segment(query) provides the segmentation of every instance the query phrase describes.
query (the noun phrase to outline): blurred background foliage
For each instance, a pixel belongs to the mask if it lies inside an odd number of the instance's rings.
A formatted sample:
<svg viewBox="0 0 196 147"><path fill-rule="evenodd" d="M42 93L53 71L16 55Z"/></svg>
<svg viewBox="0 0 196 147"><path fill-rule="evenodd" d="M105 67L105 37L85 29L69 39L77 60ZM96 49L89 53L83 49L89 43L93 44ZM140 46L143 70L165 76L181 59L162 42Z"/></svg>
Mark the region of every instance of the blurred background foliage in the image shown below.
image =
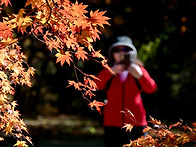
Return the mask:
<svg viewBox="0 0 196 147"><path fill-rule="evenodd" d="M143 99L147 114L161 120L174 121L178 121L180 118L186 121L195 121L196 83L196 68L195 27L196 2L193 0L135 0L78 0L79 3L83 2L85 5L89 5L86 10L94 10L107 11L105 15L111 18L109 21L112 26L105 26L105 29L100 28L102 33L99 40L94 44L94 48L98 50L102 49L102 54L108 57L108 48L111 44L114 37L118 35L127 35L131 37L135 46L138 50L138 57L145 63L145 67L155 80L158 86L156 93L149 95L144 94ZM67 87L67 80L76 79L73 68L65 64L62 68L59 63L56 65L54 54L49 51L41 42L32 37L28 37L21 41L21 45L27 58L29 65L37 69L35 76L32 80L33 84L32 88L17 86L15 98L18 102L20 111L24 117L35 117L39 115L48 116L48 115L71 114L85 115L90 117L97 116L97 113L91 110L84 101L79 91L75 91L73 87ZM91 74L97 74L102 68L100 64L91 60L83 62L79 61L75 64L85 72ZM9 12L16 12L25 5L25 0L21 0L19 4L17 1L11 0L12 4L15 9L7 8Z"/></svg>

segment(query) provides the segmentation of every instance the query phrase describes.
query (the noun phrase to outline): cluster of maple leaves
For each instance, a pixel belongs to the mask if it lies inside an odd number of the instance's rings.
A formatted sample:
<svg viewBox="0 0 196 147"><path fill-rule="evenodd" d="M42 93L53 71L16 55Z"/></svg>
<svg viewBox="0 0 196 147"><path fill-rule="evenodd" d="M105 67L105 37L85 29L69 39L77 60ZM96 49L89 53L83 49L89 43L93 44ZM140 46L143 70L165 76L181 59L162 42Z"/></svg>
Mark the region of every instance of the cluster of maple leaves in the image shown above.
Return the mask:
<svg viewBox="0 0 196 147"><path fill-rule="evenodd" d="M60 62L61 66L66 63L70 65L73 65L74 69L84 74L84 81L80 82L78 78L76 81L69 81L69 86L73 85L77 89L81 91L85 99L91 107L95 106L98 111L103 104L95 101L91 102L90 100L93 95L93 91L97 89L96 85L93 80L95 76L83 73L82 71L75 66L75 61L80 60L88 60L91 58L97 58L102 65L108 68L107 61L104 56L101 55L100 50L95 52L92 43L99 39L99 34L101 34L98 27L105 27L102 25L109 25L108 21L108 17L104 16L105 12L95 11L88 12L86 9L87 5L80 4L76 1L74 4L68 0L27 0L25 7L19 10L18 14L9 14L1 19L0 26L0 131L14 136L17 140L17 143L13 146L22 147L28 147L26 140L32 144L30 137L24 135L24 131L28 133L26 125L20 117L20 113L16 109L17 104L15 100L13 102L14 88L16 84L30 86L32 85L30 78L34 75L35 69L27 64L25 60L25 56L22 52L19 43L20 40L31 35L33 36L46 45L51 52L55 52L56 59L56 63ZM10 0L0 0L0 12L9 5L12 6ZM19 33L23 35L19 37L15 37L14 33ZM5 139L0 136L1 141Z"/></svg>
<svg viewBox="0 0 196 147"><path fill-rule="evenodd" d="M196 123L191 123L192 126L191 127L186 124L184 124L182 120L169 126L162 124L162 123L159 119L159 121L150 116L150 119L152 119L148 122L152 124L152 128L151 126L147 126L143 129L143 133L147 134L135 140L130 140L130 143L128 144L123 145L123 147L164 147L162 146L169 147L176 147L184 145L186 143L192 142L195 143L196 141ZM131 119L136 123L137 123L133 114L128 110L126 110L125 112L124 110L125 115ZM134 124L123 124L125 125L121 128L126 128L126 132L127 131L131 132L134 126L132 125Z"/></svg>
<svg viewBox="0 0 196 147"><path fill-rule="evenodd" d="M97 91L97 87L93 80L98 78L96 76L84 73L74 65L76 60L88 60L92 58L97 60L99 62L106 68L110 69L107 64L107 60L102 55L100 50L96 51L94 49L92 43L99 39L99 34L101 34L99 27L104 27L104 25L109 25L107 17L103 15L106 13L98 10L94 12L92 11L88 12L86 9L88 5L79 4L78 2L72 3L68 0L27 0L25 7L19 10L18 14L9 14L8 16L1 18L0 27L0 132L5 132L6 135L9 134L13 135L17 139L17 143L13 146L22 147L28 147L27 141L32 144L30 136L24 135L24 132L28 133L26 125L20 117L20 113L16 109L17 103L13 99L15 84L31 86L32 84L30 80L32 75L34 75L35 69L27 64L25 60L25 56L22 52L19 43L20 40L31 35L33 36L46 45L51 52L55 52L56 59L56 63L60 63L62 67L66 63L73 66L75 71L78 71L82 73L84 78L83 81L79 81L76 73L76 81L69 80L69 86L74 86L77 90L81 91L83 97L91 108L96 108L101 113L100 107L105 105L103 103L95 100L91 101L91 98L96 95L92 92ZM153 133L157 138L153 140L152 136L147 136L131 142L128 146L153 146L162 145L160 143L169 145L174 142L177 144L180 140L182 144L189 141L195 137L195 130L186 127L192 132L192 136L173 134L162 126L160 122L155 120L152 117L152 122L160 128L157 130L147 127L145 131ZM0 0L0 12L3 11L3 7L12 6L10 0ZM134 127L130 124L125 124L125 128L130 131ZM14 37L14 33L21 33L23 37ZM130 117L134 120L134 116L128 111ZM0 141L4 140L4 138L0 136ZM176 126L181 124L175 124L171 127Z"/></svg>

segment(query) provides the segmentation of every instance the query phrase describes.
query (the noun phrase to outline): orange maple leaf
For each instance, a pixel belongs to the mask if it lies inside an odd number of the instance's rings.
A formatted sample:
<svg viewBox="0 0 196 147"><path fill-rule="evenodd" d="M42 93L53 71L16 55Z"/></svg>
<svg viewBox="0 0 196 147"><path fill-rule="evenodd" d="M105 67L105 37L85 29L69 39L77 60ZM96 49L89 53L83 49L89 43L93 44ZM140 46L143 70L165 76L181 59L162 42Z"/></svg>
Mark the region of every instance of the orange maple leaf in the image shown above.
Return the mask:
<svg viewBox="0 0 196 147"><path fill-rule="evenodd" d="M8 122L6 128L1 132L6 132L6 136L9 132L11 134L13 130L13 126L11 126Z"/></svg>
<svg viewBox="0 0 196 147"><path fill-rule="evenodd" d="M31 142L32 138L28 136L26 136L25 139L30 143L33 145L32 140Z"/></svg>
<svg viewBox="0 0 196 147"><path fill-rule="evenodd" d="M76 54L75 54L78 59L82 59L84 61L86 59L88 59L86 55L87 54L88 54L85 50L84 52L84 47L79 47L77 50Z"/></svg>
<svg viewBox="0 0 196 147"><path fill-rule="evenodd" d="M102 16L107 12L105 11L98 12L100 11L98 10L94 12L92 10L90 13L91 18L89 18L89 21L93 23L92 24L98 25L102 27L103 28L105 27L103 26L104 24L109 25L110 25L107 20L111 19L105 16Z"/></svg>
<svg viewBox="0 0 196 147"><path fill-rule="evenodd" d="M91 100L92 96L96 96L94 93L93 94L91 90L87 90L85 93L85 95L89 95L89 96Z"/></svg>
<svg viewBox="0 0 196 147"><path fill-rule="evenodd" d="M92 37L95 42L97 37L100 40L99 34L101 34L101 32L96 27L93 28L91 32L92 33ZM100 33L98 34L98 33Z"/></svg>
<svg viewBox="0 0 196 147"><path fill-rule="evenodd" d="M82 90L80 88L80 84L75 82L76 81L68 80L69 85L66 87L73 86L76 88L74 89Z"/></svg>
<svg viewBox="0 0 196 147"><path fill-rule="evenodd" d="M97 109L100 114L101 114L101 108L99 108L105 105L103 102L99 102L95 100L94 101L89 103L89 105L91 108L92 109L94 107Z"/></svg>
<svg viewBox="0 0 196 147"><path fill-rule="evenodd" d="M106 58L100 53L101 51L101 50L94 52L92 54L93 57L96 57L104 59Z"/></svg>
<svg viewBox="0 0 196 147"><path fill-rule="evenodd" d="M176 122L178 123L175 123L169 126L169 130L170 129L174 127L176 127L182 125L182 123L180 122Z"/></svg>
<svg viewBox="0 0 196 147"><path fill-rule="evenodd" d="M148 126L147 126L143 129L143 133L145 133L151 130L152 128Z"/></svg>
<svg viewBox="0 0 196 147"><path fill-rule="evenodd" d="M72 9L73 9L72 15L74 15L80 17L80 16L84 16L84 13L87 13L89 11L85 10L88 5L83 5L83 3L78 4L77 0L76 3L72 5Z"/></svg>
<svg viewBox="0 0 196 147"><path fill-rule="evenodd" d="M150 122L157 125L161 125L161 121L159 119L159 121L150 116L151 121L148 122Z"/></svg>
<svg viewBox="0 0 196 147"><path fill-rule="evenodd" d="M9 4L12 6L11 2L9 1L11 0L1 0L1 5L5 4L6 8L8 5Z"/></svg>
<svg viewBox="0 0 196 147"><path fill-rule="evenodd" d="M72 56L69 52L69 51L64 52L66 53L58 53L55 55L57 58L57 59L56 63L60 62L61 64L62 67L65 62L66 61L70 66L70 61L72 61L71 56Z"/></svg>
<svg viewBox="0 0 196 147"><path fill-rule="evenodd" d="M96 90L97 88L97 87L96 83L92 80L88 78L87 79L92 90Z"/></svg>

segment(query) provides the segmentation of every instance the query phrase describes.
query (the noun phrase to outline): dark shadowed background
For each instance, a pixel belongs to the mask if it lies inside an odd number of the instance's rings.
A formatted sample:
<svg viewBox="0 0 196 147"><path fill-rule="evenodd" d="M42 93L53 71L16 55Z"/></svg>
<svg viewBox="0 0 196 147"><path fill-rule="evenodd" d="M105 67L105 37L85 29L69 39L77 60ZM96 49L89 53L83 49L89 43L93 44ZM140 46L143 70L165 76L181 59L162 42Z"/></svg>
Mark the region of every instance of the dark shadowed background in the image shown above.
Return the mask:
<svg viewBox="0 0 196 147"><path fill-rule="evenodd" d="M78 0L79 3L83 2L84 4L89 5L86 10L94 10L107 11L105 15L111 18L109 21L110 25L101 30L100 40L94 43L94 48L98 50L102 49L102 54L107 57L108 49L113 39L117 35L127 35L131 37L138 51L139 58L145 63L145 67L155 80L158 86L156 93L149 95L143 95L143 99L147 114L164 121L178 121L180 118L188 122L195 121L196 83L196 51L195 46L196 40L195 33L195 26L196 2L193 0L183 0L179 1L175 0L123 0ZM56 63L54 55L43 45L32 36L21 41L21 45L27 58L29 65L37 69L35 76L32 80L33 84L32 88L17 86L15 98L19 104L19 108L23 117L52 116L56 116L60 114L75 114L87 117L97 118L97 113L91 110L84 101L79 91L74 90L74 87L67 87L67 80L76 79L73 68L66 65L62 67ZM79 61L75 64L84 71L90 74L96 74L103 68L99 64L93 61ZM15 9L10 9L6 10L16 12L25 5L25 1L21 0L20 2L12 0L12 4Z"/></svg>

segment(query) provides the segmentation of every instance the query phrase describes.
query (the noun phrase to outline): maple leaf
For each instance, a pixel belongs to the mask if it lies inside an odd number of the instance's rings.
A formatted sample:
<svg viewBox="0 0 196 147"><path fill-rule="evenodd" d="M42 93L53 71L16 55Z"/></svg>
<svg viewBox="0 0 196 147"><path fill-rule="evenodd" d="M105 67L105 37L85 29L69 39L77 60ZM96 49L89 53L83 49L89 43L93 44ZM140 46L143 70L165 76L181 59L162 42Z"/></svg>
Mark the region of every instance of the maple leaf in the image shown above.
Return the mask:
<svg viewBox="0 0 196 147"><path fill-rule="evenodd" d="M2 137L0 137L0 141L3 141L5 139Z"/></svg>
<svg viewBox="0 0 196 147"><path fill-rule="evenodd" d="M100 53L101 51L101 50L94 52L92 54L93 57L96 57L104 59L106 58Z"/></svg>
<svg viewBox="0 0 196 147"><path fill-rule="evenodd" d="M133 125L125 123L125 125L121 128L126 128L126 132L127 131L129 130L129 132L131 132L133 128Z"/></svg>
<svg viewBox="0 0 196 147"><path fill-rule="evenodd" d="M3 22L0 22L0 37L7 38L8 38L8 37L13 35L13 30L11 29L11 25L9 25L5 22L1 23Z"/></svg>
<svg viewBox="0 0 196 147"><path fill-rule="evenodd" d="M17 143L13 146L22 147L28 147L28 146L25 141L17 141Z"/></svg>
<svg viewBox="0 0 196 147"><path fill-rule="evenodd" d="M18 41L18 39L7 38L3 40L2 39L1 44L3 44L5 46L13 43Z"/></svg>
<svg viewBox="0 0 196 147"><path fill-rule="evenodd" d="M96 83L92 80L88 78L87 79L92 90L96 90L97 88L97 87Z"/></svg>
<svg viewBox="0 0 196 147"><path fill-rule="evenodd" d="M161 125L161 121L159 121L150 116L151 121L148 121L156 125Z"/></svg>
<svg viewBox="0 0 196 147"><path fill-rule="evenodd" d="M75 29L78 31L76 32L80 32L79 28L81 27L82 30L86 28L89 24L88 25L88 20L86 18L80 17L78 18L76 19L78 20L73 21L73 24L77 26Z"/></svg>
<svg viewBox="0 0 196 147"><path fill-rule="evenodd" d="M101 115L101 108L99 108L105 105L103 102L99 102L95 100L94 101L89 103L89 105L91 108L92 110L94 106L98 111Z"/></svg>
<svg viewBox="0 0 196 147"><path fill-rule="evenodd" d="M32 140L31 142L32 138L28 136L26 136L25 139L30 143L33 145Z"/></svg>
<svg viewBox="0 0 196 147"><path fill-rule="evenodd" d="M66 87L73 86L75 87L75 89L82 90L80 88L80 84L75 82L76 81L68 80L68 82L69 86Z"/></svg>
<svg viewBox="0 0 196 147"><path fill-rule="evenodd" d="M98 10L94 12L92 10L90 13L91 18L89 18L89 21L92 22L93 25L98 25L102 27L103 28L105 27L102 25L105 25L103 24L110 25L107 20L111 19L105 16L102 16L107 12L105 11L98 12L100 11Z"/></svg>
<svg viewBox="0 0 196 147"><path fill-rule="evenodd" d="M35 72L36 69L32 68L34 67L29 67L31 68L28 68L27 72L31 75L34 76Z"/></svg>
<svg viewBox="0 0 196 147"><path fill-rule="evenodd" d="M42 34L43 34L43 28L45 27L41 26L34 26L35 30L34 28L34 32L37 36L39 32ZM32 30L33 30L33 29L32 28Z"/></svg>
<svg viewBox="0 0 196 147"><path fill-rule="evenodd" d="M1 5L5 4L6 8L8 5L9 4L12 6L11 2L9 1L11 0L1 0Z"/></svg>
<svg viewBox="0 0 196 147"><path fill-rule="evenodd" d="M85 93L85 95L89 95L89 96L91 100L92 96L96 96L94 93L93 94L91 90L87 90Z"/></svg>
<svg viewBox="0 0 196 147"><path fill-rule="evenodd" d="M80 16L84 16L84 13L87 13L88 11L84 9L86 9L88 5L83 5L83 3L78 4L77 0L76 3L72 5L72 9L73 9L72 15L75 16L73 15L80 17Z"/></svg>
<svg viewBox="0 0 196 147"><path fill-rule="evenodd" d="M147 126L143 129L143 133L145 133L152 129L151 127Z"/></svg>
<svg viewBox="0 0 196 147"><path fill-rule="evenodd" d="M92 37L95 42L97 37L100 40L99 34L101 34L101 32L96 27L93 27L92 31L91 30ZM98 33L100 33L98 34Z"/></svg>
<svg viewBox="0 0 196 147"><path fill-rule="evenodd" d="M26 5L25 3L25 7L31 4L32 6L32 8L39 8L43 2L44 1L36 0L27 0Z"/></svg>
<svg viewBox="0 0 196 147"><path fill-rule="evenodd" d="M70 66L70 61L72 61L71 56L72 56L69 51L64 52L66 53L58 53L55 55L57 58L57 59L56 63L60 62L61 64L62 67L65 62L66 61Z"/></svg>
<svg viewBox="0 0 196 147"><path fill-rule="evenodd" d="M17 105L16 101L14 101L11 103L13 107L14 109L18 104Z"/></svg>
<svg viewBox="0 0 196 147"><path fill-rule="evenodd" d="M20 18L23 18L23 14L26 14L23 8L19 10L17 18L17 20L18 22Z"/></svg>
<svg viewBox="0 0 196 147"><path fill-rule="evenodd" d="M13 127L8 123L6 127L2 132L6 132L6 136L8 133L12 133L13 129Z"/></svg>
<svg viewBox="0 0 196 147"><path fill-rule="evenodd" d="M115 75L115 74L111 69L107 63L109 62L105 59L104 58L101 62L102 66L107 69L113 74Z"/></svg>
<svg viewBox="0 0 196 147"><path fill-rule="evenodd" d="M169 130L170 129L174 127L176 127L182 125L182 123L180 122L176 122L178 123L175 123L169 126Z"/></svg>
<svg viewBox="0 0 196 147"><path fill-rule="evenodd" d="M84 47L79 47L77 50L77 52L75 54L78 59L82 59L84 61L86 59L88 59L86 55L87 54L88 54L85 50L84 52Z"/></svg>

